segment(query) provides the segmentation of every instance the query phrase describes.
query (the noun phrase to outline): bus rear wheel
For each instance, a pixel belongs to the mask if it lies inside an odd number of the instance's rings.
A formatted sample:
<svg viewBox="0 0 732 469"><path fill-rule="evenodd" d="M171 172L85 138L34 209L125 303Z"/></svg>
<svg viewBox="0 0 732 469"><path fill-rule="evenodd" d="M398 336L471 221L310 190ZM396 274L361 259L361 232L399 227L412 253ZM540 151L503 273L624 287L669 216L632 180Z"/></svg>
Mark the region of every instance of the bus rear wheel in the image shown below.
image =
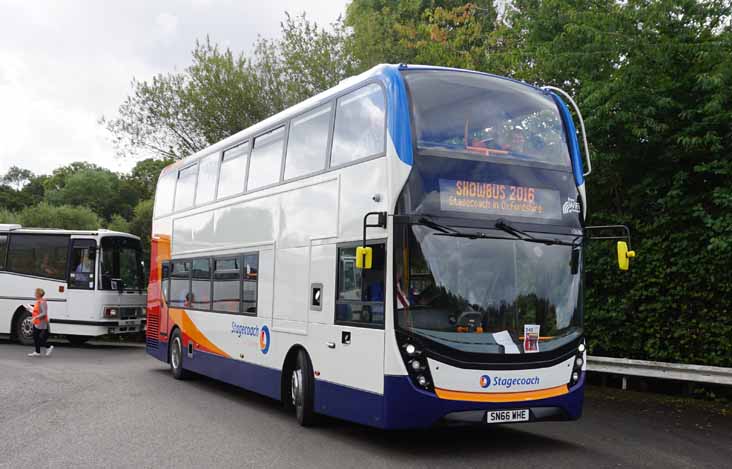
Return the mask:
<svg viewBox="0 0 732 469"><path fill-rule="evenodd" d="M172 335L170 342L170 348L169 357L170 367L174 377L180 380L186 379L190 376L190 372L189 372L183 368L183 355L184 357L181 334L177 328Z"/></svg>
<svg viewBox="0 0 732 469"><path fill-rule="evenodd" d="M31 313L26 310L22 310L18 315L16 319L15 328L16 337L19 343L23 345L33 345L33 326Z"/></svg>
<svg viewBox="0 0 732 469"><path fill-rule="evenodd" d="M290 388L290 397L298 422L303 426L311 426L316 423L316 415L314 411L314 379L312 366L309 358L305 351L300 350L295 365L291 371Z"/></svg>

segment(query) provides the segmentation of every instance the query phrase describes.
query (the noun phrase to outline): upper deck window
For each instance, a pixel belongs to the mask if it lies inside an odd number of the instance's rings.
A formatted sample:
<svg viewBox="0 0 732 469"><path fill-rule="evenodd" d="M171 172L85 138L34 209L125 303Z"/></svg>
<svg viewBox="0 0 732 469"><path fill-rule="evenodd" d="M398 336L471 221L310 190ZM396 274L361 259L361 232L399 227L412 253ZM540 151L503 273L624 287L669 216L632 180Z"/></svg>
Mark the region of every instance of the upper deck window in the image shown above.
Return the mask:
<svg viewBox="0 0 732 469"><path fill-rule="evenodd" d="M280 127L255 138L253 148L251 152L247 190L251 190L270 185L279 182L284 142L284 127Z"/></svg>
<svg viewBox="0 0 732 469"><path fill-rule="evenodd" d="M175 195L175 210L179 211L193 206L198 168L198 164L193 165L180 170L179 172Z"/></svg>
<svg viewBox="0 0 732 469"><path fill-rule="evenodd" d="M376 155L384 152L385 138L385 98L382 88L376 84L370 84L338 99L337 104L331 159L331 166L337 166L370 156Z"/></svg>
<svg viewBox="0 0 732 469"><path fill-rule="evenodd" d="M244 192L244 186L246 167L246 158L249 146L248 141L241 144L224 152L222 158L219 171L218 194L219 199Z"/></svg>
<svg viewBox="0 0 732 469"><path fill-rule="evenodd" d="M154 211L156 217L169 214L173 209L173 197L177 175L177 171L171 171L160 176L157 183L155 204Z"/></svg>
<svg viewBox="0 0 732 469"><path fill-rule="evenodd" d="M213 201L215 196L216 186L216 182L218 174L219 154L215 153L205 157L201 160L196 191L196 196L195 205L201 205Z"/></svg>
<svg viewBox="0 0 732 469"><path fill-rule="evenodd" d="M311 173L325 168L332 105L328 103L292 120L289 133L285 166L285 180Z"/></svg>
<svg viewBox="0 0 732 469"><path fill-rule="evenodd" d="M528 86L505 79L473 73L450 71L421 70L405 72L404 76L411 96L417 146L426 150L430 148L474 154L490 160L502 158L544 162L568 167L571 163L562 120L557 107L552 98Z"/></svg>

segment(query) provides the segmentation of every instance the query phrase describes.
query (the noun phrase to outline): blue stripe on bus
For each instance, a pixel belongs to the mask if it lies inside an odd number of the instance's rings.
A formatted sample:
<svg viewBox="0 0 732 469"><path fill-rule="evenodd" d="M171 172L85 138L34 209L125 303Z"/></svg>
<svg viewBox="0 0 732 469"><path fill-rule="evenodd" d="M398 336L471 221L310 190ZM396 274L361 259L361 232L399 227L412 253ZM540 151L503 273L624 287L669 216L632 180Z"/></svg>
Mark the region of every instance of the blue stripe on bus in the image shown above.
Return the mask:
<svg viewBox="0 0 732 469"><path fill-rule="evenodd" d="M409 102L404 81L396 66L385 66L382 71L387 94L387 126L398 155L401 161L411 166L413 163L413 154L412 137L410 125L410 117Z"/></svg>
<svg viewBox="0 0 732 469"><path fill-rule="evenodd" d="M551 95L559 108L561 116L567 130L567 136L569 140L569 148L575 182L577 186L581 186L584 182L583 167L582 158L576 130L571 114L565 104L558 95L552 92Z"/></svg>
<svg viewBox="0 0 732 469"><path fill-rule="evenodd" d="M383 416L384 408L384 396L366 391L348 387L322 380L316 380L315 389L315 400L314 407L316 412L325 415L379 428L385 428Z"/></svg>

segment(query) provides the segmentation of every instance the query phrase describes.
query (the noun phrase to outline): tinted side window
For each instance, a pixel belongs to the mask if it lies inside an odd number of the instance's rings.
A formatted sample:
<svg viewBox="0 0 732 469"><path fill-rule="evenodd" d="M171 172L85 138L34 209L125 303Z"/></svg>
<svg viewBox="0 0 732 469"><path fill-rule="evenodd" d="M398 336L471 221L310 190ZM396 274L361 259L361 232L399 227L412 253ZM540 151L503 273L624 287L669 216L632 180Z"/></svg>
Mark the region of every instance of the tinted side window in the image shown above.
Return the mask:
<svg viewBox="0 0 732 469"><path fill-rule="evenodd" d="M95 281L96 245L96 241L83 239L72 240L71 260L69 267L70 269L68 283L69 288L84 289L93 289Z"/></svg>
<svg viewBox="0 0 732 469"><path fill-rule="evenodd" d="M240 258L214 259L213 305L213 310L218 312L235 313L240 313L241 292L240 287Z"/></svg>
<svg viewBox="0 0 732 469"><path fill-rule="evenodd" d="M246 171L246 158L248 151L248 141L238 146L225 151L222 157L219 173L218 192L217 198L223 198L244 192L245 175Z"/></svg>
<svg viewBox="0 0 732 469"><path fill-rule="evenodd" d="M258 254L253 254L244 256L242 291L242 313L256 315L257 311L257 294L258 272Z"/></svg>
<svg viewBox="0 0 732 469"><path fill-rule="evenodd" d="M69 237L60 235L11 235L8 254L7 270L19 273L62 280L65 278L66 266L68 255Z"/></svg>
<svg viewBox="0 0 732 469"><path fill-rule="evenodd" d="M171 272L170 301L169 303L171 307L176 307L181 308L186 307L190 307L190 285L191 261L178 261L171 263Z"/></svg>
<svg viewBox="0 0 732 469"><path fill-rule="evenodd" d="M177 172L174 171L160 176L157 183L156 190L154 213L156 217L171 213L173 209L173 196L175 189L175 183L177 179Z"/></svg>
<svg viewBox="0 0 732 469"><path fill-rule="evenodd" d="M364 270L356 268L356 247L346 247L338 249L338 259L336 311L336 323L346 323L354 325L365 325L383 327L384 323L384 302L385 294L384 290L385 270L385 244L377 244L371 246L373 250L373 258L372 269Z"/></svg>
<svg viewBox="0 0 732 469"><path fill-rule="evenodd" d="M5 269L5 265L7 250L7 235L0 235L0 270L4 270Z"/></svg>
<svg viewBox="0 0 732 469"><path fill-rule="evenodd" d="M289 179L324 169L325 167L332 105L329 103L292 120L290 126L285 164L285 179Z"/></svg>
<svg viewBox="0 0 732 469"><path fill-rule="evenodd" d="M213 201L216 194L216 184L218 173L219 154L213 154L204 158L200 161L200 165L197 185L196 190L195 205L201 205Z"/></svg>
<svg viewBox="0 0 732 469"><path fill-rule="evenodd" d="M175 195L175 201L174 210L179 211L193 206L198 168L198 164L180 170L179 172Z"/></svg>
<svg viewBox="0 0 732 469"><path fill-rule="evenodd" d="M280 127L260 136L255 139L250 159L249 173L247 186L247 190L251 190L269 185L279 181L284 140L285 131L284 127Z"/></svg>
<svg viewBox="0 0 732 469"><path fill-rule="evenodd" d="M194 309L207 310L211 310L211 271L209 259L197 259L192 261L192 282L190 302L190 307Z"/></svg>
<svg viewBox="0 0 732 469"><path fill-rule="evenodd" d="M336 166L384 152L385 144L385 98L381 87L376 84L372 84L346 95L337 100L336 114L331 161L331 166Z"/></svg>

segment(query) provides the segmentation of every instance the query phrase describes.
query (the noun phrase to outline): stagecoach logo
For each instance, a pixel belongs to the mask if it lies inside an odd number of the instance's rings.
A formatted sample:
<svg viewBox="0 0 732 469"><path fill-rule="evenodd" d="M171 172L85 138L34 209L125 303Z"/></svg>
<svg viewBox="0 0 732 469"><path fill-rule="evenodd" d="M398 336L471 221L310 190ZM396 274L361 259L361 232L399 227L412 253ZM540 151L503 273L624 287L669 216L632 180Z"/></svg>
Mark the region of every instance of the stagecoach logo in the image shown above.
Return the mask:
<svg viewBox="0 0 732 469"><path fill-rule="evenodd" d="M580 213L581 209L580 205L578 201L569 197L564 203L562 209L563 214Z"/></svg>
<svg viewBox="0 0 732 469"><path fill-rule="evenodd" d="M482 375L480 378L480 386L483 388L488 388L490 385L491 381L490 376L486 375Z"/></svg>
<svg viewBox="0 0 732 469"><path fill-rule="evenodd" d="M540 384L540 379L538 376L528 377L506 378L495 376L491 379L491 377L487 375L482 375L480 378L480 386L483 388L487 388L492 385L492 386L502 388L509 389L514 386L535 386Z"/></svg>
<svg viewBox="0 0 732 469"><path fill-rule="evenodd" d="M260 331L259 336L259 348L263 354L267 354L269 350L270 346L270 333L269 328L265 325L263 325Z"/></svg>

